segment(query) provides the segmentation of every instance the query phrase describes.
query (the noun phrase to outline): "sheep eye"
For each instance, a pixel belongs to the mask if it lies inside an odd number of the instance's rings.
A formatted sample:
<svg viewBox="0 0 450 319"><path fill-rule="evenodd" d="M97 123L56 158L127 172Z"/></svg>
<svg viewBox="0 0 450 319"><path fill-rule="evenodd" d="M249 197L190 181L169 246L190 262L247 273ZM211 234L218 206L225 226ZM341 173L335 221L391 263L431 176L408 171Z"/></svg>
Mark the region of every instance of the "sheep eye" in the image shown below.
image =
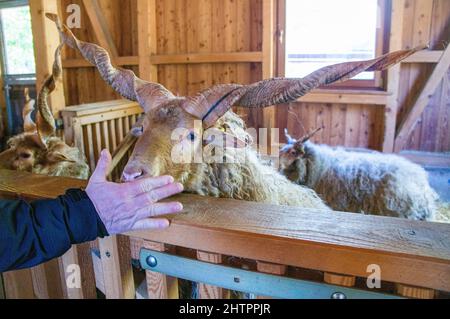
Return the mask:
<svg viewBox="0 0 450 319"><path fill-rule="evenodd" d="M190 132L187 136L187 139L192 142L194 142L196 140L196 136L194 132Z"/></svg>
<svg viewBox="0 0 450 319"><path fill-rule="evenodd" d="M19 156L21 159L27 159L31 158L31 154L27 153L20 153Z"/></svg>

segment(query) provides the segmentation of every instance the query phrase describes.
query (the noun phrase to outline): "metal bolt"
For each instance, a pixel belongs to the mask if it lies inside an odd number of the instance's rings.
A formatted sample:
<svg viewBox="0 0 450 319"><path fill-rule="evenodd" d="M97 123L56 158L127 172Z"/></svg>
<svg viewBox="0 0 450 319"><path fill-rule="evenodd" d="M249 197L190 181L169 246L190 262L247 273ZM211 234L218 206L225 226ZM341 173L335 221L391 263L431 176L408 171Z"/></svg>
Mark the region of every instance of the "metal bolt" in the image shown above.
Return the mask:
<svg viewBox="0 0 450 319"><path fill-rule="evenodd" d="M110 252L106 252L105 254L107 258L110 258L111 257L111 253Z"/></svg>
<svg viewBox="0 0 450 319"><path fill-rule="evenodd" d="M412 236L416 235L416 232L413 230L409 231L408 234Z"/></svg>
<svg viewBox="0 0 450 319"><path fill-rule="evenodd" d="M346 295L344 293L340 292L336 292L332 294L331 299L342 300L347 299Z"/></svg>
<svg viewBox="0 0 450 319"><path fill-rule="evenodd" d="M157 263L157 259L153 256L151 256L151 255L147 257L146 262L149 267L154 268L156 267L158 262Z"/></svg>
<svg viewBox="0 0 450 319"><path fill-rule="evenodd" d="M236 277L234 279L235 284L236 283L240 283L240 278Z"/></svg>

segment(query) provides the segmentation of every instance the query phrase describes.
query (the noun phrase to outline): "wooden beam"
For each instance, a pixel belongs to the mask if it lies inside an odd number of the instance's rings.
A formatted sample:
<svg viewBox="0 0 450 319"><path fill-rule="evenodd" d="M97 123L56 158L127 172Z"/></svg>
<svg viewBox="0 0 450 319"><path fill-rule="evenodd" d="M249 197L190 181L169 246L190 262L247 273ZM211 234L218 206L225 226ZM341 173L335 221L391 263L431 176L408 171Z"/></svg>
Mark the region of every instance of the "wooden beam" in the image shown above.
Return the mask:
<svg viewBox="0 0 450 319"><path fill-rule="evenodd" d="M53 22L45 17L45 13L58 13L58 5L59 1L55 0L30 0L30 6L32 29L34 41L34 46L36 65L36 83L38 92L47 77L51 75L54 61L54 55L56 49L60 43L60 39L59 34ZM48 98L54 117L59 119L59 112L65 108L65 98L62 80L57 83L55 90Z"/></svg>
<svg viewBox="0 0 450 319"><path fill-rule="evenodd" d="M374 91L376 92L366 91L344 91L346 92L331 90L316 90L298 99L298 102L309 103L321 103L344 104L353 104L376 105L378 106L382 105L386 105L391 95L386 92L382 92Z"/></svg>
<svg viewBox="0 0 450 319"><path fill-rule="evenodd" d="M100 46L104 48L110 53L112 57L118 57L119 55L115 44L111 34L108 27L107 23L103 14L98 0L83 0L83 3L92 25L92 29L95 35Z"/></svg>
<svg viewBox="0 0 450 319"><path fill-rule="evenodd" d="M64 68L85 68L94 67L93 65L84 59L68 59L62 61L63 67ZM112 61L114 65L121 66L135 66L139 64L139 57L135 56L129 56L125 57L120 57L112 58Z"/></svg>
<svg viewBox="0 0 450 319"><path fill-rule="evenodd" d="M263 58L263 52L234 52L232 53L202 53L184 54L162 55L157 55L151 56L151 64L189 64L212 63L243 63L258 62L262 62Z"/></svg>
<svg viewBox="0 0 450 319"><path fill-rule="evenodd" d="M139 70L140 78L153 82L158 82L158 69L154 62L149 58L157 53L157 39L156 10L156 0L137 0L137 16L138 32Z"/></svg>
<svg viewBox="0 0 450 319"><path fill-rule="evenodd" d="M4 287L5 291L5 295L6 299L35 299L36 297L34 294L32 277L31 276L31 271L28 269L22 270L4 273L3 274Z"/></svg>
<svg viewBox="0 0 450 319"><path fill-rule="evenodd" d="M263 74L263 79L268 79L274 77L275 67L275 44L276 30L275 26L276 10L275 0L265 0L263 3L263 28L262 33L263 39L262 66ZM271 139L270 129L275 127L276 118L276 111L274 107L263 108L263 120L262 127L268 129L268 141L272 140ZM260 150L261 154L269 154L271 147L270 145L261 145Z"/></svg>
<svg viewBox="0 0 450 319"><path fill-rule="evenodd" d="M417 52L403 61L401 62L404 63L438 63L442 57L444 51L442 50L436 50L432 51L423 51Z"/></svg>
<svg viewBox="0 0 450 319"><path fill-rule="evenodd" d="M447 244L450 236L450 225L384 217L324 211L294 207L279 206L226 199L195 196L191 195L179 195L170 200L181 201L184 206L184 213L171 217L171 227L163 231L145 232L134 232L131 236L155 242L225 255L339 274L367 278L367 261L380 266L383 270L383 280L406 285L450 292L450 251ZM70 188L86 186L86 182L72 179L50 177L12 171L0 170L0 194L5 197L14 194L21 194L28 198L54 198Z"/></svg>
<svg viewBox="0 0 450 319"><path fill-rule="evenodd" d="M213 286L201 283L198 283L198 299L228 299L229 291L220 287ZM222 256L218 254L214 254L198 251L197 254L197 260L214 264L222 264L223 260Z"/></svg>
<svg viewBox="0 0 450 319"><path fill-rule="evenodd" d="M450 153L421 152L413 151L401 151L398 155L407 159L417 164L425 167L444 168L450 168Z"/></svg>
<svg viewBox="0 0 450 319"><path fill-rule="evenodd" d="M384 128L384 139L382 148L383 152L390 153L394 152L395 133L397 122L397 116L400 102L399 97L401 70L401 64L397 64L390 68L387 72L388 81L387 86L387 90L390 94L387 101L384 119L385 123ZM392 27L390 37L390 50L393 51L400 50L403 45L403 32L404 26L405 4L406 6L405 0L392 1L391 23Z"/></svg>
<svg viewBox="0 0 450 319"><path fill-rule="evenodd" d="M218 63L241 63L262 62L263 58L262 52L235 52L231 53L195 53L189 54L151 55L143 53L139 56L117 57L112 59L113 64L120 66L132 66L153 65L154 68L157 65L186 64ZM83 68L92 67L94 66L84 59L68 59L63 61L63 68Z"/></svg>
<svg viewBox="0 0 450 319"><path fill-rule="evenodd" d="M429 104L431 99L446 73L449 71L450 65L450 46L448 46L444 52L440 60L418 97L416 101L400 125L397 131L395 141L395 150L398 151L402 150L409 136L414 129L422 114L425 109Z"/></svg>

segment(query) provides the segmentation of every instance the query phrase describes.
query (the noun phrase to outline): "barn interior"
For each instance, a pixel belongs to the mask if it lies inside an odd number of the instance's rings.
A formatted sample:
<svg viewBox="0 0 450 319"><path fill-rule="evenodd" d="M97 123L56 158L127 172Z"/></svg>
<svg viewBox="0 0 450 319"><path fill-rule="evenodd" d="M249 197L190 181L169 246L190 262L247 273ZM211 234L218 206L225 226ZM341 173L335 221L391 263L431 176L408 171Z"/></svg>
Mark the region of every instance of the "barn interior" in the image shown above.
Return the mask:
<svg viewBox="0 0 450 319"><path fill-rule="evenodd" d="M248 85L270 78L302 78L319 68L340 63L370 60L391 52L427 46L380 72L363 72L346 81L321 86L294 100L265 108L233 105L233 110L257 135L255 148L263 165L279 167L280 149L288 143L285 130L296 140L320 128L310 139L311 143L363 154L373 154L383 163L405 160L426 170L428 183L439 198L439 218L419 220L381 216L335 208L333 213L312 208L291 207L281 204L223 196L200 196L190 191L176 198L184 205L185 214L173 218L171 226L167 231L138 231L73 246L65 255L29 269L4 272L0 277L0 299L163 299L196 298L200 299L315 298L325 299L360 298L399 298L450 299L450 69L450 1L446 0L127 0L7 0L0 3L0 153L10 147L8 140L24 132L24 111L28 98L37 99L46 79L52 75L56 52L62 38L54 22L45 16L49 13L56 14L78 39L99 45L109 53L113 65L133 72L142 80L161 84L177 97L193 97L202 91L220 84ZM112 152L114 169L109 174L110 180L120 182L137 140L130 132L140 127L140 119L144 111L138 99L128 100L105 82L97 68L77 50L65 44L61 52L62 74L47 100L55 121L55 135L82 153L91 172L95 170L104 148ZM55 198L71 188L85 188L88 181L13 170L0 163L0 200L34 200ZM381 288L367 287L377 266L382 270ZM80 285L72 286L67 278L78 272Z"/></svg>

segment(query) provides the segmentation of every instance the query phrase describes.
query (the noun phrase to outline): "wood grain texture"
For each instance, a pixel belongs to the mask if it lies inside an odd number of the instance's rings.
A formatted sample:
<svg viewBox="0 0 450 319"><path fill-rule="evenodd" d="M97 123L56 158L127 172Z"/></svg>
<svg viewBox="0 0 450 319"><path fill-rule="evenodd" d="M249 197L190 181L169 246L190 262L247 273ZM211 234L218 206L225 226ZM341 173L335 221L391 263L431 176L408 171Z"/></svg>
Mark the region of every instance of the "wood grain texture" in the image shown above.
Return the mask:
<svg viewBox="0 0 450 319"><path fill-rule="evenodd" d="M327 272L325 273L324 274L324 282L329 284L346 287L352 287L355 285L356 279L354 276L345 276L337 274Z"/></svg>
<svg viewBox="0 0 450 319"><path fill-rule="evenodd" d="M360 277L367 277L366 269L369 264L378 264L383 270L383 280L432 289L450 291L450 225L418 222L392 218L335 212L327 212L291 207L285 207L240 201L188 195L182 195L174 198L182 202L185 208L183 214L173 217L171 226L168 230L152 232L135 232L132 236L152 241L204 251L273 263ZM5 195L20 194L29 198L52 198L62 193L66 189L86 185L83 181L34 175L0 170L0 193Z"/></svg>
<svg viewBox="0 0 450 319"><path fill-rule="evenodd" d="M408 298L421 299L433 299L437 297L437 293L435 290L429 289L420 288L416 287L397 284L396 287L396 291L398 295L403 296Z"/></svg>
<svg viewBox="0 0 450 319"><path fill-rule="evenodd" d="M154 272L147 270L146 275L148 298L151 299L179 299L178 284L178 279L159 273ZM143 247L148 249L162 252L167 250L164 244L156 242L144 241L143 243Z"/></svg>
<svg viewBox="0 0 450 319"><path fill-rule="evenodd" d="M31 271L29 270L23 270L3 273L3 282L5 291L5 295L6 299L35 299L36 297L34 293L32 279L31 275Z"/></svg>
<svg viewBox="0 0 450 319"><path fill-rule="evenodd" d="M199 299L227 299L229 296L229 291L220 287L213 286L201 283L198 283L198 295ZM198 260L214 264L222 264L223 260L222 256L218 254L214 254L198 251L197 254L197 258Z"/></svg>

